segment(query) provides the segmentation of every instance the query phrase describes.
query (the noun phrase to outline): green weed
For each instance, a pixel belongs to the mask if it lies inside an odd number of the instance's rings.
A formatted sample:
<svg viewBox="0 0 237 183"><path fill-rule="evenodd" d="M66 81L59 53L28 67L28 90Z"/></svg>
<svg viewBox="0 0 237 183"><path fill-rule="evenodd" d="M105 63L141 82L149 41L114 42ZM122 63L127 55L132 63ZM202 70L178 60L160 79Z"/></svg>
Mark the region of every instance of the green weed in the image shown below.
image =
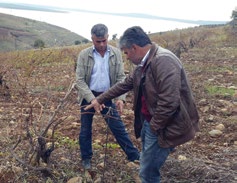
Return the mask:
<svg viewBox="0 0 237 183"><path fill-rule="evenodd" d="M101 145L97 143L93 143L92 146L93 144L93 148L97 149L101 149L102 147L106 147L112 149L116 149L120 147L118 144L113 143L109 143Z"/></svg>
<svg viewBox="0 0 237 183"><path fill-rule="evenodd" d="M205 90L209 93L208 94L212 95L216 95L229 96L233 96L235 94L235 90L231 88L227 88L218 86L205 86Z"/></svg>
<svg viewBox="0 0 237 183"><path fill-rule="evenodd" d="M58 139L57 143L58 141L58 146L67 146L69 148L76 148L78 145L78 141L70 138L68 137L60 136L59 135Z"/></svg>

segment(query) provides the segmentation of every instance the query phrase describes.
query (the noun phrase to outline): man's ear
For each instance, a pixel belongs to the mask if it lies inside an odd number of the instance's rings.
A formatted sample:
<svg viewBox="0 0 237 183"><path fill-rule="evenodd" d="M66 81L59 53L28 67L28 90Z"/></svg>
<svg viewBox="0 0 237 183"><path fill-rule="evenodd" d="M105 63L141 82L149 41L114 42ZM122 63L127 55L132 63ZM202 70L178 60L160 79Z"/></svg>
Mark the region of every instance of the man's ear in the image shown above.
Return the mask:
<svg viewBox="0 0 237 183"><path fill-rule="evenodd" d="M136 44L132 44L132 47L131 48L135 50L137 49L137 45Z"/></svg>

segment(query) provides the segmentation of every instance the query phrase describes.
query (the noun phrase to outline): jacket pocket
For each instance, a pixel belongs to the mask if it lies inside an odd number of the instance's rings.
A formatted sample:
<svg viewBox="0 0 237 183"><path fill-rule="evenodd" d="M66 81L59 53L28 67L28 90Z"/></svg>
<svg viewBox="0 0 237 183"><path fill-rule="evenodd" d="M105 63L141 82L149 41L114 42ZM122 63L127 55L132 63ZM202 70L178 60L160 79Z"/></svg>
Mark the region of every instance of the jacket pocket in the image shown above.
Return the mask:
<svg viewBox="0 0 237 183"><path fill-rule="evenodd" d="M186 134L188 130L192 127L191 120L189 114L183 104L181 103L179 110L176 112L174 116L171 120L169 124L169 125L164 128L163 133L165 139L170 140L175 139L182 136Z"/></svg>

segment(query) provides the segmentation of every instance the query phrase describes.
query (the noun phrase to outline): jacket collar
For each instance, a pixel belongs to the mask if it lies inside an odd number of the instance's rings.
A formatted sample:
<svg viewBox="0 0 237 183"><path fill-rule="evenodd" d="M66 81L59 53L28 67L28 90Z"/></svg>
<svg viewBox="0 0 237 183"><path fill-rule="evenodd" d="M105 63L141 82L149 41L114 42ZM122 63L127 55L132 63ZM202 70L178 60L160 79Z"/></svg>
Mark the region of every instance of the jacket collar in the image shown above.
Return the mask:
<svg viewBox="0 0 237 183"><path fill-rule="evenodd" d="M150 50L151 49L149 49L146 54L143 58L140 64L138 65L140 66L144 66L146 63Z"/></svg>
<svg viewBox="0 0 237 183"><path fill-rule="evenodd" d="M152 43L152 45L147 56L147 59L144 70L146 70L146 69L152 60L158 49L159 48L157 44L156 43Z"/></svg>
<svg viewBox="0 0 237 183"><path fill-rule="evenodd" d="M92 57L93 57L93 52L96 51L94 47L94 45L89 48L90 49L89 52L89 56ZM109 51L109 55L111 56L114 55L114 54L110 45L107 45L107 51Z"/></svg>

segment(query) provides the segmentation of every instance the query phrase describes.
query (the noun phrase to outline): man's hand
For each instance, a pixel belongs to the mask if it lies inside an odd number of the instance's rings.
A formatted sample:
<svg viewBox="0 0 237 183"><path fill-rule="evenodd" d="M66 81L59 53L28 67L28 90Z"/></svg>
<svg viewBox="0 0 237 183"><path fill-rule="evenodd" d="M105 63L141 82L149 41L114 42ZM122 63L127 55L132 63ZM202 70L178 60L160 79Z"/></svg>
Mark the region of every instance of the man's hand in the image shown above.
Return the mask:
<svg viewBox="0 0 237 183"><path fill-rule="evenodd" d="M116 106L120 115L121 115L123 110L124 104L123 100L117 100L116 102Z"/></svg>
<svg viewBox="0 0 237 183"><path fill-rule="evenodd" d="M105 105L103 104L99 104L96 98L92 100L90 106L89 104L86 108L85 106L85 110L88 110L92 108L93 106L95 110L95 111L99 113L100 112L105 108Z"/></svg>

